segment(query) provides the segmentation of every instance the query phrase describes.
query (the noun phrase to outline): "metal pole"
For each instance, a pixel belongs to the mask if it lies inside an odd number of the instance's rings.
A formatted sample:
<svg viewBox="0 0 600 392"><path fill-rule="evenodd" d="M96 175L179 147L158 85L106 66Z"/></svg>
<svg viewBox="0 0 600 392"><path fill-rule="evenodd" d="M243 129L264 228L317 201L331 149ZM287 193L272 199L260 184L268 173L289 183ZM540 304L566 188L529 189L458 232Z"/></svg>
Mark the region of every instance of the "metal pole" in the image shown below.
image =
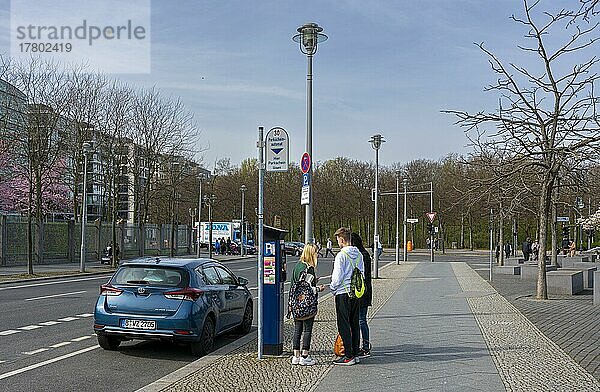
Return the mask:
<svg viewBox="0 0 600 392"><path fill-rule="evenodd" d="M375 147L376 155L376 160L375 183L375 189L374 223L374 232L373 251L374 255L373 272L373 278L377 279L378 277L379 262L378 245L379 241L378 230L378 192L379 194L378 185L378 170L379 172L378 163L378 153L379 149Z"/></svg>
<svg viewBox="0 0 600 392"><path fill-rule="evenodd" d="M432 225L432 229L430 235L430 256L431 262L434 262L434 234L433 223ZM433 182L430 182L430 212L433 212Z"/></svg>
<svg viewBox="0 0 600 392"><path fill-rule="evenodd" d="M244 229L244 214L245 190L246 189L242 188L241 193L242 193L241 204L241 212L240 233L240 248L241 246L240 255L244 257L244 232L243 227Z"/></svg>
<svg viewBox="0 0 600 392"><path fill-rule="evenodd" d="M201 220L202 198L202 179L200 179L199 188L198 209L198 216L197 237L197 258L200 258L200 254L201 240L200 236L201 234ZM210 243L209 246L210 248Z"/></svg>
<svg viewBox="0 0 600 392"><path fill-rule="evenodd" d="M403 179L404 201L404 211L403 232L403 261L407 261L407 185L408 179L404 178L406 179Z"/></svg>
<svg viewBox="0 0 600 392"><path fill-rule="evenodd" d="M84 173L83 182L82 205L81 232L81 236L80 263L80 272L85 272L86 241L86 234L87 212L87 166L88 152L84 150ZM113 254L115 251L115 246L113 243Z"/></svg>
<svg viewBox="0 0 600 392"><path fill-rule="evenodd" d="M308 61L307 68L308 66L307 75L307 120L306 143L306 151L310 157L311 161L311 167L307 174L309 183L309 202L306 206L305 211L305 243L308 244L313 242L313 194L312 189L313 185L312 178L312 162L313 158L312 153L312 77L313 79L312 70L312 64L313 56L310 52L307 56Z"/></svg>
<svg viewBox="0 0 600 392"><path fill-rule="evenodd" d="M399 174L397 171L396 176L396 241L395 256L396 264L399 264Z"/></svg>
<svg viewBox="0 0 600 392"><path fill-rule="evenodd" d="M264 139L263 135L264 131L264 127L258 127L258 133L259 139L257 143L258 149L259 173L258 212L258 274L257 279L258 291L258 360L262 359L263 353L263 280L264 256L263 220L264 190L264 159L263 155Z"/></svg>
<svg viewBox="0 0 600 392"><path fill-rule="evenodd" d="M490 209L489 233L489 239L490 237L489 243L490 247L489 268L489 281L492 281L493 258L493 219L492 221L493 213L493 209Z"/></svg>
<svg viewBox="0 0 600 392"><path fill-rule="evenodd" d="M210 195L207 199L208 204L209 218L209 238L208 242L209 242L208 246L209 250L209 258L213 259L211 258L213 257L212 244L213 246L212 237L212 201L211 199L212 195Z"/></svg>

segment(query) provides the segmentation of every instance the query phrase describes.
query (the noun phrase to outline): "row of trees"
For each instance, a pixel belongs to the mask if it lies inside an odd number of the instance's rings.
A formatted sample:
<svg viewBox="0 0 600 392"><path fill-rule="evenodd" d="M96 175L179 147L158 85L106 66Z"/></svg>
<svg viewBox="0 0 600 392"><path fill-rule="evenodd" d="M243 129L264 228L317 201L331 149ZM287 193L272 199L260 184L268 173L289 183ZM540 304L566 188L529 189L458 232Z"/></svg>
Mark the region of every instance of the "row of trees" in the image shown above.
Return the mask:
<svg viewBox="0 0 600 392"><path fill-rule="evenodd" d="M85 141L93 141L93 150L90 154L90 174L89 189L101 189L102 218L113 222L113 239L116 240L116 224L120 202L119 195L124 193L126 202L129 187L134 188L136 200L136 222L147 222L151 211L160 209L155 205L161 200L158 195L181 180L184 165L194 161L199 134L191 113L178 98L166 96L156 88L142 89L79 67L63 67L48 61L33 59L27 62L18 63L0 55L0 78L16 88L15 94L4 94L0 116L0 160L2 164L0 190L1 210L18 211L28 217L29 264L31 273L34 254L38 254L43 240L41 228L45 215L51 212L70 212L76 221L80 218L84 154L83 145Z"/></svg>

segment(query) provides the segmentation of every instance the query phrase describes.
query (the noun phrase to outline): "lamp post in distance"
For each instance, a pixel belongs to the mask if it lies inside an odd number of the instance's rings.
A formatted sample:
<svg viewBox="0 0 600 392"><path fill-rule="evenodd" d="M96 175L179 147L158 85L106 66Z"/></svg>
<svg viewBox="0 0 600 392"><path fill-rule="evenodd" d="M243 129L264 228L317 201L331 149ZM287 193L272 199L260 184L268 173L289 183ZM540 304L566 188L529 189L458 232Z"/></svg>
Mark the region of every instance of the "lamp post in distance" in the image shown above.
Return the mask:
<svg viewBox="0 0 600 392"><path fill-rule="evenodd" d="M385 141L384 137L380 134L374 134L369 141L372 147L375 151L376 162L375 173L375 180L374 223L374 230L373 251L374 255L373 272L373 278L377 279L378 277L379 258L378 249L379 240L378 229L378 202L379 186L378 182L379 172L379 150L381 146Z"/></svg>
<svg viewBox="0 0 600 392"><path fill-rule="evenodd" d="M312 81L313 77L312 70L312 59L318 48L318 43L324 42L328 39L327 35L322 33L323 28L314 23L307 23L297 28L297 34L292 37L293 41L299 43L300 51L307 56L307 108L306 151L312 160ZM312 170L309 170L308 174L309 188L308 202L305 209L305 243L313 243L313 208L312 204L313 200L312 185Z"/></svg>
<svg viewBox="0 0 600 392"><path fill-rule="evenodd" d="M241 210L240 231L240 255L243 256L245 252L244 247L244 233L245 233L244 229L245 221L244 223L245 217L244 207L245 197L245 193L247 189L247 188L244 184L240 186L241 196Z"/></svg>
<svg viewBox="0 0 600 392"><path fill-rule="evenodd" d="M87 168L88 156L91 151L92 153L93 145L93 141L84 141L82 145L82 149L84 157L83 180L82 205L81 230L82 239L81 237L80 260L80 272L85 272L86 243L86 235L87 213Z"/></svg>

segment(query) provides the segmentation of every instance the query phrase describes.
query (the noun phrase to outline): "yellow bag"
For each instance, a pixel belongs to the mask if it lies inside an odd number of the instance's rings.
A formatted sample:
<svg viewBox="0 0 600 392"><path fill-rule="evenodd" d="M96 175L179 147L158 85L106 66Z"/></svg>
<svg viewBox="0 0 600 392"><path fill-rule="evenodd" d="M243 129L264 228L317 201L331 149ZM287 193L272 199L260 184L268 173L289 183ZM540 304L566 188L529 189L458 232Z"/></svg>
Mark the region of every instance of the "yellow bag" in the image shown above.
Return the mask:
<svg viewBox="0 0 600 392"><path fill-rule="evenodd" d="M333 350L335 355L339 357L343 357L345 353L343 342L343 341L340 334L338 334L335 340Z"/></svg>

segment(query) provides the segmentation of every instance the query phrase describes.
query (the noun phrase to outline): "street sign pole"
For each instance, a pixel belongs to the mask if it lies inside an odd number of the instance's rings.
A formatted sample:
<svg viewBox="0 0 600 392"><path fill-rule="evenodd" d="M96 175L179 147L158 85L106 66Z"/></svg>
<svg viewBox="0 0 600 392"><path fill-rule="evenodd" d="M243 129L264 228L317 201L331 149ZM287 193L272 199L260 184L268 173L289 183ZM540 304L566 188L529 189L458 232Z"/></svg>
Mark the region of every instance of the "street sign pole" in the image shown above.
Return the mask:
<svg viewBox="0 0 600 392"><path fill-rule="evenodd" d="M434 236L433 229L430 234L430 254L431 262L434 262ZM430 182L430 211L434 212L433 207L433 182ZM431 221L433 224L433 219Z"/></svg>
<svg viewBox="0 0 600 392"><path fill-rule="evenodd" d="M263 279L264 257L263 219L264 193L264 159L263 149L264 141L263 136L264 128L259 126L258 131L258 140L257 144L258 150L259 172L258 217L258 271L257 275L258 297L258 359L261 360L263 355Z"/></svg>

